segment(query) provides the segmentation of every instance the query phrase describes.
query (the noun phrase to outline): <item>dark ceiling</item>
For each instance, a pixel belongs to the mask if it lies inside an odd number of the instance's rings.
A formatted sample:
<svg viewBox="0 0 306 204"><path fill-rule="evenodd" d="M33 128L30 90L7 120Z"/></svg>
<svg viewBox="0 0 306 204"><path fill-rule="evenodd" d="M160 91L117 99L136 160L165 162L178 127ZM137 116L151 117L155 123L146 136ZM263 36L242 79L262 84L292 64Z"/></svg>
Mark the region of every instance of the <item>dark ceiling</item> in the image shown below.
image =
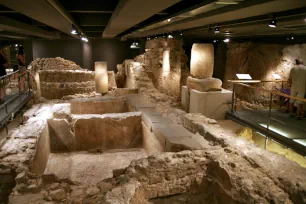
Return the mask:
<svg viewBox="0 0 306 204"><path fill-rule="evenodd" d="M73 23L80 33L89 38L135 38L162 35L166 33L183 33L184 37L204 39L233 37L238 38L257 36L306 35L306 0L271 0L47 0L35 1L34 5L32 0L23 0L21 5L20 0L0 0L0 39L48 38L46 39L68 38L78 38L80 37L70 34ZM270 28L268 25L272 18L276 19L277 23L277 28ZM217 26L220 28L220 33L213 32Z"/></svg>

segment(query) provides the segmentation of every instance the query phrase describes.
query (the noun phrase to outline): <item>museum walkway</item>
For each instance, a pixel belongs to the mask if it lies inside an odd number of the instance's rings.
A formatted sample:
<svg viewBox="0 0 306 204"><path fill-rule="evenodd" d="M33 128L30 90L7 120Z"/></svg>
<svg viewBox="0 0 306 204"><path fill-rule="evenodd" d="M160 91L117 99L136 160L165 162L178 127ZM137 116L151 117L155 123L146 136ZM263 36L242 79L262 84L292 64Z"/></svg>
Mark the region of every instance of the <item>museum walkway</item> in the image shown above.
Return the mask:
<svg viewBox="0 0 306 204"><path fill-rule="evenodd" d="M277 96L286 97L289 99L291 96L274 91L264 90L261 88L247 85L241 83L237 83L234 89L233 102L232 100L233 105L232 110L226 114L226 117L235 121L243 125L247 126L260 133L267 138L270 138L281 144L298 152L305 156L306 154L306 119L297 120L295 117L290 117L290 114L285 112L279 108L277 108L274 104L272 108L271 104L274 103ZM253 89L257 91L262 91L271 95L271 97L267 97L268 103L271 107L263 107L259 109L253 109L240 106L242 104L237 103L235 91L239 85L245 88ZM306 100L304 99L300 99L294 98L297 100Z"/></svg>
<svg viewBox="0 0 306 204"><path fill-rule="evenodd" d="M5 86L7 94L4 99L2 104L0 104L0 128L7 127L7 125L8 121L14 118L18 113L22 113L22 110L25 105L30 101L33 95L33 93L31 89L30 80L29 81L30 74L27 72L24 73L20 75L19 76L18 71L11 74L9 74L0 78L0 80L2 83L6 82L6 86ZM24 90L19 89L19 83L20 77L24 77Z"/></svg>

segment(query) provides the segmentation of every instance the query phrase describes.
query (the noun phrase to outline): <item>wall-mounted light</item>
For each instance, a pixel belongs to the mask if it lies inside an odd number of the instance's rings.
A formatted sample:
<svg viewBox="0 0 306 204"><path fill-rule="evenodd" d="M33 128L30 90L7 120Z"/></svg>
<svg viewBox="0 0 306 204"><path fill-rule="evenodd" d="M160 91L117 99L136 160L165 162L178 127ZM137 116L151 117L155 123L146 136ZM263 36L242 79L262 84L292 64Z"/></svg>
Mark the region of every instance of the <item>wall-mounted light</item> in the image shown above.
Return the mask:
<svg viewBox="0 0 306 204"><path fill-rule="evenodd" d="M270 21L269 26L270 27L275 28L276 26L276 20L274 18Z"/></svg>
<svg viewBox="0 0 306 204"><path fill-rule="evenodd" d="M292 35L291 40L294 40L294 37Z"/></svg>
<svg viewBox="0 0 306 204"><path fill-rule="evenodd" d="M226 39L222 40L226 43L230 42L230 39L228 38Z"/></svg>
<svg viewBox="0 0 306 204"><path fill-rule="evenodd" d="M181 37L183 34L184 33L180 33Z"/></svg>
<svg viewBox="0 0 306 204"><path fill-rule="evenodd" d="M170 33L168 36L169 39L172 39L173 37Z"/></svg>
<svg viewBox="0 0 306 204"><path fill-rule="evenodd" d="M72 25L71 34L76 35L78 34L77 30L74 25Z"/></svg>
<svg viewBox="0 0 306 204"><path fill-rule="evenodd" d="M215 33L219 33L220 31L219 27L217 25L215 28Z"/></svg>

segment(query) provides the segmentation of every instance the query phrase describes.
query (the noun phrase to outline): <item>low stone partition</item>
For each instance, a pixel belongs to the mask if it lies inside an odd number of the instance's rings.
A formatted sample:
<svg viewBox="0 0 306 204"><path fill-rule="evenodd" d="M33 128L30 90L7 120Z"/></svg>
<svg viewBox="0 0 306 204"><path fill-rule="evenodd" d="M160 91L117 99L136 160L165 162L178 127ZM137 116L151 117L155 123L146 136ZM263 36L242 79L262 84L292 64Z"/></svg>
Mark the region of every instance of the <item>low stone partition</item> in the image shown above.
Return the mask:
<svg viewBox="0 0 306 204"><path fill-rule="evenodd" d="M72 70L64 70L66 71L60 70L43 70L39 71L40 80L43 82L81 82L94 81L94 72L90 71Z"/></svg>
<svg viewBox="0 0 306 204"><path fill-rule="evenodd" d="M74 135L75 135L76 149L78 151L97 149L101 150L102 152L111 149L124 149L131 148L140 147L142 142L141 121L141 113L137 112L130 112L132 113L109 114L99 115L95 114L81 115L72 115L72 124Z"/></svg>
<svg viewBox="0 0 306 204"><path fill-rule="evenodd" d="M71 101L71 113L74 114L99 114L114 113L118 113L129 112L125 97L103 97L101 98L92 98L76 99Z"/></svg>
<svg viewBox="0 0 306 204"><path fill-rule="evenodd" d="M72 70L43 70L39 72L41 91L41 96L47 99L59 99L67 95L71 95L83 93L90 93L95 90L94 73L90 71Z"/></svg>
<svg viewBox="0 0 306 204"><path fill-rule="evenodd" d="M47 99L59 99L65 96L70 95L86 93L90 93L94 91L95 89L95 85L94 81L89 81L87 82L83 82L77 83L79 82L66 83L68 82L63 83L41 82L41 96Z"/></svg>

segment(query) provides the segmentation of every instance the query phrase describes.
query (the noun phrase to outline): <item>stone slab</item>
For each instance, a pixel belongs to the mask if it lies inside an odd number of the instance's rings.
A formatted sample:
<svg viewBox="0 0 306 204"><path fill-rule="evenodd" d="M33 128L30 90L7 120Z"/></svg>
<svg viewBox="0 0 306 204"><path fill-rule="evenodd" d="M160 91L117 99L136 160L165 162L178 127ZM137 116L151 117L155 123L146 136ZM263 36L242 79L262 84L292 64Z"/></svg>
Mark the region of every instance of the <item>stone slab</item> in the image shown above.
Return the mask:
<svg viewBox="0 0 306 204"><path fill-rule="evenodd" d="M212 77L213 73L214 65L214 46L211 44L202 44L196 43L192 45L191 56L191 63L190 67L191 75L197 78L207 78Z"/></svg>
<svg viewBox="0 0 306 204"><path fill-rule="evenodd" d="M214 78L208 78L202 79L194 78L189 76L187 79L187 87L190 89L192 89L203 92L210 91L208 90L214 89L218 90L219 88L220 92L222 90L221 85L222 87L222 82L220 79Z"/></svg>
<svg viewBox="0 0 306 204"><path fill-rule="evenodd" d="M50 119L49 121L48 119L50 142L51 152L67 152L74 151L75 149L75 140L74 135L71 131L71 126L69 122L65 119Z"/></svg>
<svg viewBox="0 0 306 204"><path fill-rule="evenodd" d="M150 102L143 97L138 95L130 95L126 97L127 102L130 108L135 109L133 110L137 110L139 108L153 108L156 106Z"/></svg>
<svg viewBox="0 0 306 204"><path fill-rule="evenodd" d="M223 120L225 119L225 113L230 110L231 105L232 91L228 91L224 89L223 88L221 92L200 92L196 90L191 90L190 93L190 105L189 109L190 113L202 113L203 115L212 119Z"/></svg>
<svg viewBox="0 0 306 204"><path fill-rule="evenodd" d="M180 151L184 149L201 149L201 145L196 141L193 139L194 135L194 134L180 125L174 124L153 124L152 131L161 143L165 146L165 150L168 151Z"/></svg>
<svg viewBox="0 0 306 204"><path fill-rule="evenodd" d="M111 149L119 149L132 148L140 144L141 144L141 112L130 112L128 113L107 114L101 115L94 114L82 115L72 115L73 125L73 131L75 135L76 143L76 151L82 150L99 149L103 151Z"/></svg>
<svg viewBox="0 0 306 204"><path fill-rule="evenodd" d="M128 112L128 108L127 106L126 99L123 97L103 97L99 98L90 98L76 99L71 101L71 113L74 114L100 114L113 113L117 113Z"/></svg>
<svg viewBox="0 0 306 204"><path fill-rule="evenodd" d="M142 115L142 120L147 127L151 130L152 130L152 126L155 124L172 124L172 120L170 118L162 116L155 115L151 115L144 113Z"/></svg>

